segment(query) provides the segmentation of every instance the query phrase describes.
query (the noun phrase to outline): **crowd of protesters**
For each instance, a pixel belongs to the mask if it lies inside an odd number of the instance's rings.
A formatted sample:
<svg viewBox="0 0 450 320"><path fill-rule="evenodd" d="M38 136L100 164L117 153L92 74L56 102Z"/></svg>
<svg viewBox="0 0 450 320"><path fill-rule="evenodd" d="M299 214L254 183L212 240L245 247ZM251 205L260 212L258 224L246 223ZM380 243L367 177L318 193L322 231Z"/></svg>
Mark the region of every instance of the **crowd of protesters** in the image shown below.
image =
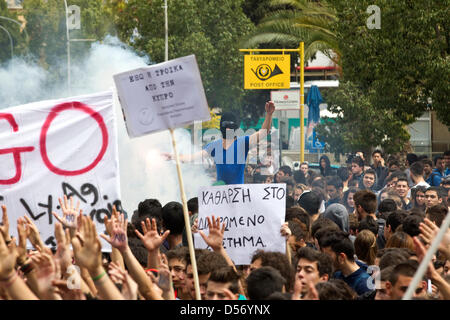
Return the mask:
<svg viewBox="0 0 450 320"><path fill-rule="evenodd" d="M307 163L302 163L297 170L284 165L272 176L263 175L261 168L247 166L245 183L286 183L287 192L285 222L279 231L287 240L287 252L254 251L250 265L235 265L223 247L224 225L214 216L208 218L209 235L197 230L198 198L189 199L188 204L192 232L198 232L212 250L196 249L195 255L201 299L242 300L401 300L447 214L450 189L450 151L431 160L409 153L405 164L392 157L385 162L382 152L376 149L371 156L371 167L362 153L349 157L347 166L333 169L327 156L321 156L319 171L311 170ZM81 213L74 200L64 196L60 201L62 214L54 213L56 219L54 235L57 241L56 248L49 248L44 244L34 223L26 216L17 219L17 238L11 236L7 208L2 206L3 215L0 231L0 299L84 300L89 299L114 300L196 300L194 276L188 245L182 205L174 201L163 205L156 199L144 199L129 219L113 208L111 216L105 216L105 234L99 234L93 221ZM422 280L414 291L414 299L450 300L450 230L442 240ZM112 253L102 252L100 237L111 244ZM27 250L27 241L34 247Z"/></svg>

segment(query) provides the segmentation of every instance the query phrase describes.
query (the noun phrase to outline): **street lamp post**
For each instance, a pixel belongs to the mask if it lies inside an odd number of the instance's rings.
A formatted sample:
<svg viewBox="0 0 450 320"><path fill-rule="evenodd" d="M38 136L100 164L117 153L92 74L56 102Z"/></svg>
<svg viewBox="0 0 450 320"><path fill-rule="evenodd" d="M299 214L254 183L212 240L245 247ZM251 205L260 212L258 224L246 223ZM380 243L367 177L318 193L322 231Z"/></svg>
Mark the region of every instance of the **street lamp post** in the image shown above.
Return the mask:
<svg viewBox="0 0 450 320"><path fill-rule="evenodd" d="M70 42L74 41L79 42L83 42L88 41L92 42L97 40L95 39L70 39L70 29L71 29L69 25L69 13L68 9L67 0L64 0L65 10L66 25L67 51L67 70L68 92L70 97L71 95L71 61L70 46ZM77 27L78 29L81 27Z"/></svg>
<svg viewBox="0 0 450 320"><path fill-rule="evenodd" d="M0 20L1 19L12 22L16 24L17 24L21 29L22 25L19 21L3 16L0 16ZM23 30L25 34L27 41L28 43L29 38L28 34L25 28Z"/></svg>
<svg viewBox="0 0 450 320"><path fill-rule="evenodd" d="M13 41L11 35L7 29L0 25L0 29L4 30L7 34L9 38L10 42L11 52L11 60L13 57Z"/></svg>
<svg viewBox="0 0 450 320"><path fill-rule="evenodd" d="M71 76L70 69L71 71L70 62L70 38L68 20L68 9L67 2L68 1L64 0L65 7L66 27L66 35L67 43L66 41L67 49L67 74L68 78L67 79L68 83L68 87L69 97L71 94Z"/></svg>

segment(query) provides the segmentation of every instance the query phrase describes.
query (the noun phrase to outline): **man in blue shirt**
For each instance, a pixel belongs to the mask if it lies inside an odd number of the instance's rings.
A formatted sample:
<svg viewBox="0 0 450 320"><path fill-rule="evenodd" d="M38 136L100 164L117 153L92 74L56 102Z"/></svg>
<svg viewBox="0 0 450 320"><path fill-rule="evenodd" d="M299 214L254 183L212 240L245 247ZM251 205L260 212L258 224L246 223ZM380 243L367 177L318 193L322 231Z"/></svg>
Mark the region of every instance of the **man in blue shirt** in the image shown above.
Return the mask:
<svg viewBox="0 0 450 320"><path fill-rule="evenodd" d="M221 118L220 126L220 130L222 134L222 138L214 141L206 145L203 150L191 155L180 155L180 161L192 161L200 157L212 156L216 165L217 181L222 181L226 184L244 184L244 177L245 167L248 153L251 147L257 144L265 138L271 129L272 117L275 108L274 101L268 101L265 106L266 116L262 126L260 130L249 136L236 137L235 130L239 129L240 124L234 113L224 113ZM168 159L173 159L173 155L166 155Z"/></svg>
<svg viewBox="0 0 450 320"><path fill-rule="evenodd" d="M446 150L448 151L445 151L443 157L444 155L444 161L446 169L445 168L444 176L446 177L450 175L450 150Z"/></svg>
<svg viewBox="0 0 450 320"><path fill-rule="evenodd" d="M439 155L434 158L434 164L435 168L434 168L429 176L426 181L430 186L439 186L443 177L445 176L445 166L444 157L440 155Z"/></svg>
<svg viewBox="0 0 450 320"><path fill-rule="evenodd" d="M321 250L332 258L335 271L333 278L342 280L348 284L358 295L361 295L368 291L375 290L372 287L373 282L371 281L370 276L355 260L354 254L355 256L354 245L348 237L347 234L339 231L328 233L320 242L320 246Z"/></svg>

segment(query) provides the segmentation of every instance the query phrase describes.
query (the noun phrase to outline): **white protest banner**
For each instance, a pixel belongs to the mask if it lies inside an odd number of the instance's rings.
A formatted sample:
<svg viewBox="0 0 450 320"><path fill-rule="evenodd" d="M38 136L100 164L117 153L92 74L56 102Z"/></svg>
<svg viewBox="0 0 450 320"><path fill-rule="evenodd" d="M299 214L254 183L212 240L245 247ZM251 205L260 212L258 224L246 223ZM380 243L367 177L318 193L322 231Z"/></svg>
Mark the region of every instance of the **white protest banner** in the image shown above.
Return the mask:
<svg viewBox="0 0 450 320"><path fill-rule="evenodd" d="M62 195L73 196L75 205L79 200L83 213L91 217L96 224L99 233L104 231L103 217L111 213L113 204L122 211L120 197L116 126L113 106L112 91L57 100L42 101L0 110L0 203L7 206L10 223L10 233L17 235L16 221L20 217L26 215L35 223L45 244L55 248L54 225L56 218L52 215L52 211L62 216L58 200ZM102 248L110 252L110 245L102 239Z"/></svg>
<svg viewBox="0 0 450 320"><path fill-rule="evenodd" d="M206 98L197 63L194 54L150 66L146 68L141 68L114 75L114 79L122 108L128 133L132 138L171 128L181 127L197 121L206 121L211 119Z"/></svg>
<svg viewBox="0 0 450 320"><path fill-rule="evenodd" d="M207 236L208 232L208 223L206 217L220 217L221 227L224 222L226 226L223 243L227 252L236 265L250 264L252 254L257 250L286 252L286 242L279 232L285 219L286 184L245 184L243 185L229 185L206 187L200 189L198 198L199 202L198 230L202 230ZM208 248L200 234L196 233L194 237L196 248Z"/></svg>

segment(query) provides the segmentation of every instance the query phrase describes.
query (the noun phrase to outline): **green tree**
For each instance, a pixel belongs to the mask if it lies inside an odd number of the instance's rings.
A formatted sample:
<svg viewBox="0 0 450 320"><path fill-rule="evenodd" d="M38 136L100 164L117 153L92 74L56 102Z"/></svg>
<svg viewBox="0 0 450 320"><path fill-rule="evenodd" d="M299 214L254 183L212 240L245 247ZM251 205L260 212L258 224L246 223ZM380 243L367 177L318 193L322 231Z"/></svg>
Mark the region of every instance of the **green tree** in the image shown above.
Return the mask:
<svg viewBox="0 0 450 320"><path fill-rule="evenodd" d="M234 110L242 115L248 112L242 108L244 95L243 84L243 56L239 51L239 43L240 37L250 32L254 26L242 11L242 0L168 0L168 24L169 34L168 43L169 59L195 54L200 70L205 91L210 107L219 107L225 110ZM118 32L121 39L138 51L148 54L153 63L164 62L165 38L163 0L146 1L134 0L129 0L117 19ZM263 109L260 105L258 109Z"/></svg>
<svg viewBox="0 0 450 320"><path fill-rule="evenodd" d="M450 60L449 56L450 46L450 0L444 0L335 0L328 0L335 8L337 19L332 28L337 38L342 55L341 62L345 79L360 85L363 94L368 96L371 106L380 112L389 111L404 124L410 124L427 109L435 110L439 119L450 127L450 88L448 80L450 76ZM368 29L367 22L370 14L366 12L368 5L377 5L381 11L381 29Z"/></svg>
<svg viewBox="0 0 450 320"><path fill-rule="evenodd" d="M27 22L26 28L31 39L29 46L30 51L34 56L38 58L41 65L46 68L58 65L67 56L67 46L65 8L64 0L23 0L24 16ZM76 5L80 7L81 13L81 30L70 30L70 37L73 39L95 39L101 41L107 33L113 32L113 24L112 13L108 5L110 1L94 0L70 0L67 5ZM78 42L71 45L71 58L75 61L83 56L91 44L90 42ZM61 78L65 72L59 68L53 71L62 71Z"/></svg>
<svg viewBox="0 0 450 320"><path fill-rule="evenodd" d="M337 160L341 154L350 153L361 151L366 155L371 153L371 147L380 146L384 151L390 154L397 152L403 151L403 147L410 137L403 123L396 117L394 112L390 110L374 108L369 97L356 84L349 82L341 82L338 89L329 89L324 92L324 99L328 105L328 110L337 116L334 118L323 117L321 122L316 128L319 141L326 141L326 151L334 153Z"/></svg>
<svg viewBox="0 0 450 320"><path fill-rule="evenodd" d="M259 24L261 20L271 13L281 8L281 6L277 7L271 6L270 4L272 0L244 0L242 7L244 12L256 26ZM286 5L284 9L290 9L292 8Z"/></svg>
<svg viewBox="0 0 450 320"><path fill-rule="evenodd" d="M12 11L8 9L6 1L0 1L0 16L3 16L0 19L0 63L4 62L11 59L11 46L10 35L12 40L13 48L13 56L19 55L25 52L27 48L27 39L25 33L20 31L21 27L19 25L7 19L11 19L20 23L18 19L18 15L16 11Z"/></svg>
<svg viewBox="0 0 450 320"><path fill-rule="evenodd" d="M318 50L337 62L340 52L335 34L331 30L331 26L336 20L334 9L326 1L296 0L271 0L270 5L274 8L280 8L269 14L261 20L254 32L253 32L244 39L244 45L251 47L255 47L262 44L272 44L272 46L281 46L287 48L296 48L302 40L305 44L305 60L308 61Z"/></svg>

